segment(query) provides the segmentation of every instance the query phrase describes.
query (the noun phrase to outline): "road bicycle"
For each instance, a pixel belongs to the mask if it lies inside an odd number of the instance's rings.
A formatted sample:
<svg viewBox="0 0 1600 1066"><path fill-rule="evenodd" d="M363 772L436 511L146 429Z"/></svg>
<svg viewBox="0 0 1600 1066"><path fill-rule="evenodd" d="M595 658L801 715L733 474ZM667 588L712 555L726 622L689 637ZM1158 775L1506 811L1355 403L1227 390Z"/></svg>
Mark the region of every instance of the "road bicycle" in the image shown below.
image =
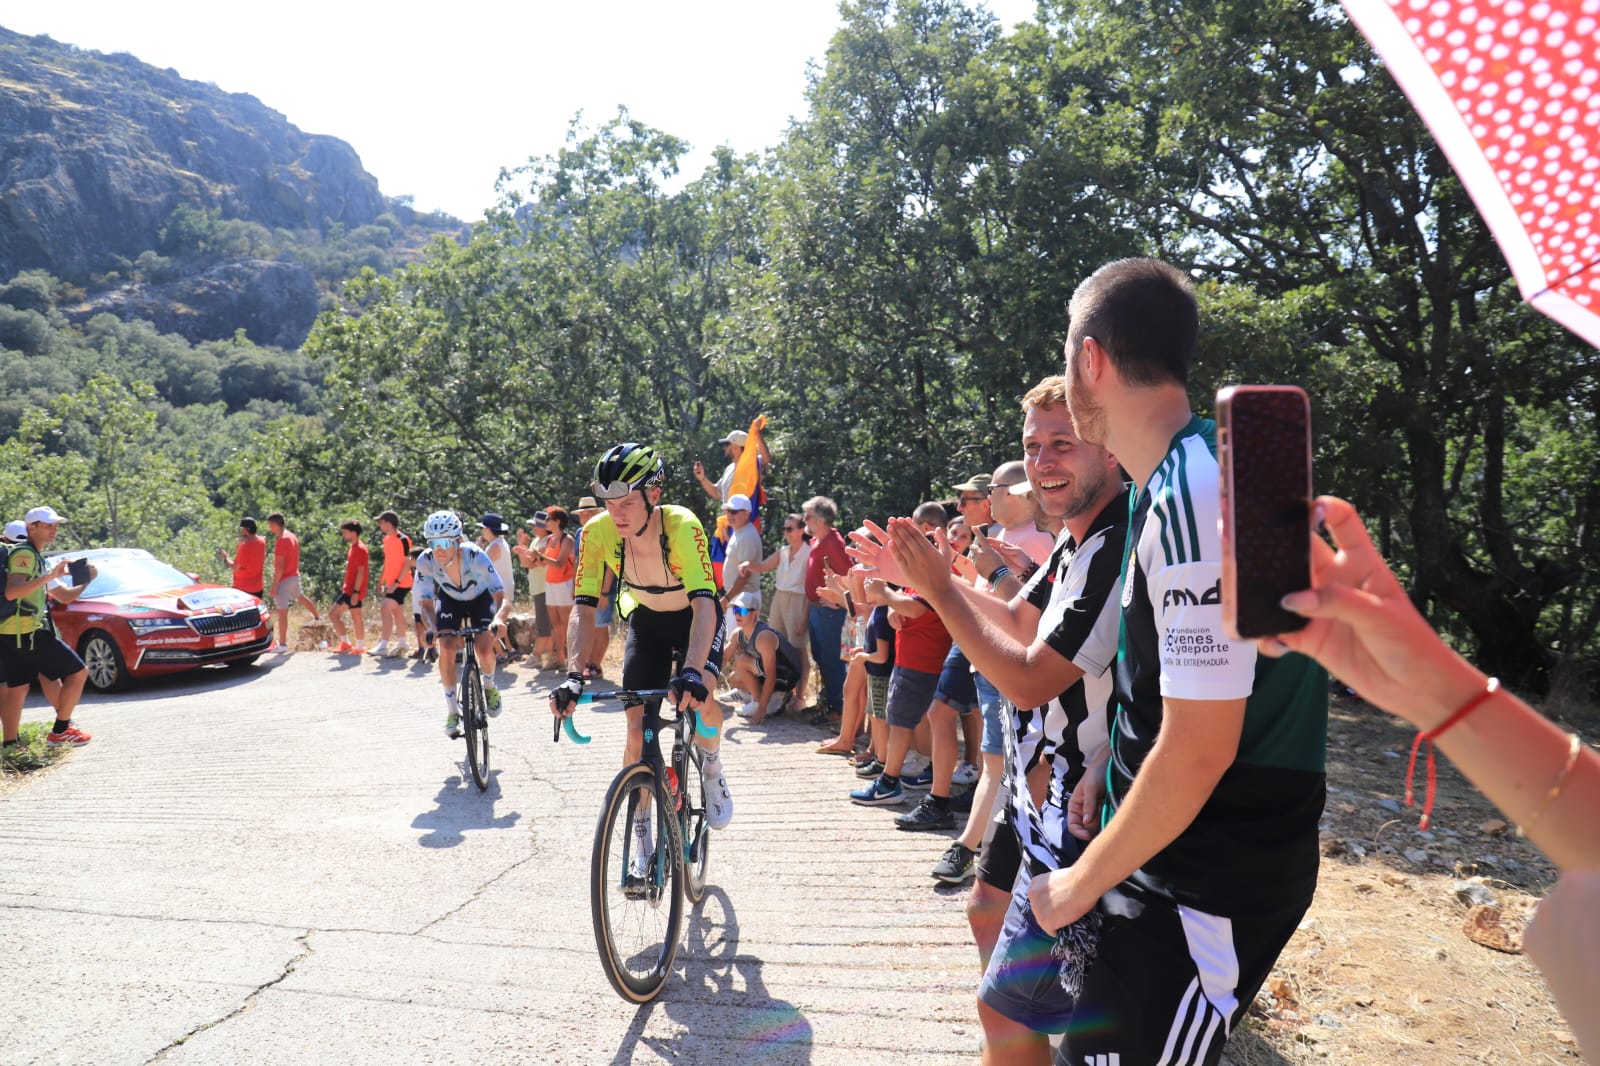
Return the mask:
<svg viewBox="0 0 1600 1066"><path fill-rule="evenodd" d="M487 626L462 628L437 635L464 637L462 662L458 670L457 697L460 729L465 740L469 767L475 784L480 791L487 790L490 778L487 712L481 668L478 662L472 638L478 634L489 631Z"/></svg>
<svg viewBox="0 0 1600 1066"><path fill-rule="evenodd" d="M694 740L697 716L692 710L672 711L673 718L664 720L661 711L667 688L582 694L578 705L607 701L644 706L642 759L624 768L609 785L595 831L590 879L591 907L596 943L606 975L618 994L635 1003L645 1003L657 997L670 973L683 935L685 896L691 904L702 901L707 883L710 831L706 811L702 748ZM577 733L570 716L557 720L556 740L563 726L574 743L587 743L590 739ZM659 738L664 725L673 738L669 757L663 759Z"/></svg>

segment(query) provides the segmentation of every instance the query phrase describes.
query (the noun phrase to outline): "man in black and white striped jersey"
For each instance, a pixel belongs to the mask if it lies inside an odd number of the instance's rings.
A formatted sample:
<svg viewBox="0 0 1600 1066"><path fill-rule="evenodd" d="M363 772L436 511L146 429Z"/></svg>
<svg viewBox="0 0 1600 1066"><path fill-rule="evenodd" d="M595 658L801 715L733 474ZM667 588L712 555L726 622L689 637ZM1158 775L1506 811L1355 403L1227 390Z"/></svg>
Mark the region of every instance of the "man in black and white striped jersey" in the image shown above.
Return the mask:
<svg viewBox="0 0 1600 1066"><path fill-rule="evenodd" d="M1088 768L1068 806L1069 830L1087 844L1072 865L1034 878L1029 897L1043 929L1071 928L1087 915L1101 916L1096 961L1087 968L1074 1010L1077 1017L1055 1058L1062 1066L1115 1066L1115 1062L1216 1066L1231 1034L1312 902L1320 860L1318 824L1324 805L1328 686L1326 671L1300 654L1258 659L1255 642L1230 637L1221 612L1220 481L1214 423L1192 413L1188 390L1198 340L1199 314L1192 281L1184 271L1152 259L1124 259L1105 265L1078 287L1070 303L1066 359L1069 404L1079 437L1114 451L1133 483L1121 600L1122 640L1113 675L1114 703L1107 762Z"/></svg>
<svg viewBox="0 0 1600 1066"><path fill-rule="evenodd" d="M1044 933L1033 919L1026 892L1032 876L1070 864L1080 844L1066 831L1064 805L1087 765L1106 746L1111 667L1117 655L1119 575L1129 506L1116 459L1102 448L1083 444L1073 433L1063 376L1040 381L1023 399L1025 471L1039 510L1066 523L1049 561L1029 576L994 568L984 590L948 579L948 563L920 537L901 536L892 522L893 545L879 566L896 569L928 599L981 674L990 679L1005 698L1006 802L992 836L984 843L968 912L986 969L978 1006L985 1031L985 1062L1047 1065L1051 1054L1047 1034L1063 1031L1072 1019L1073 1005L1052 952L1056 937ZM947 855L944 861L970 863L970 855Z"/></svg>

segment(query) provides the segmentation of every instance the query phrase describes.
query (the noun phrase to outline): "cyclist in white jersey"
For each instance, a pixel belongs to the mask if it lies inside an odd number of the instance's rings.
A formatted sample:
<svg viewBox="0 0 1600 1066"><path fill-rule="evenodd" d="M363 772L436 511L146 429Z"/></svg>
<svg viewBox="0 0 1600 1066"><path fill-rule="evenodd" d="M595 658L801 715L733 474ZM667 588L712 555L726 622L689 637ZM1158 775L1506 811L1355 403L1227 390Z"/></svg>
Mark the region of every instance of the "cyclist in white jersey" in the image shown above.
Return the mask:
<svg viewBox="0 0 1600 1066"><path fill-rule="evenodd" d="M440 681L444 687L447 713L443 731L453 739L460 737L456 687L457 673L456 654L464 642L455 630L482 626L486 631L474 635L471 642L483 675L486 710L490 718L500 715L502 697L495 684L494 638L504 624L509 605L501 579L488 554L463 539L461 519L451 510L432 513L422 526L427 548L417 560L415 593L425 629L424 640L431 645L437 638Z"/></svg>

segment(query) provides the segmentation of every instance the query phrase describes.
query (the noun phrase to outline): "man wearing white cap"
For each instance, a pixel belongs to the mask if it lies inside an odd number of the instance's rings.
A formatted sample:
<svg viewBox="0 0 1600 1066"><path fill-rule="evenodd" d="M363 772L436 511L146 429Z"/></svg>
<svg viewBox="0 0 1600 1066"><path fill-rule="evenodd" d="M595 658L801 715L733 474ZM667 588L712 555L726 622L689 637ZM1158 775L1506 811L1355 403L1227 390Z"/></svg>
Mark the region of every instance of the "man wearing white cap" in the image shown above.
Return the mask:
<svg viewBox="0 0 1600 1066"><path fill-rule="evenodd" d="M735 597L749 589L751 602L758 612L761 605L759 575L752 580L749 575L740 573L742 563L757 564L761 562L764 552L760 534L752 523L753 506L749 497L738 492L729 496L723 510L729 525L729 537L723 567L724 579L736 575L723 596L722 605L727 615L728 633L736 629L736 621L729 611Z"/></svg>
<svg viewBox="0 0 1600 1066"><path fill-rule="evenodd" d="M728 462L721 477L714 484L706 477L704 465L697 460L694 465L694 476L711 498L720 501L727 500L738 462L748 441L748 433L743 430L734 430L716 442L723 447ZM758 459L763 470L772 460L763 436L760 441Z"/></svg>
<svg viewBox="0 0 1600 1066"><path fill-rule="evenodd" d="M68 575L68 562L63 559L47 571L43 563L43 550L54 541L64 518L48 505L29 510L23 519L27 539L11 548L6 561L4 587L0 591L0 679L5 687L0 692L0 741L6 750L17 746L22 711L28 688L36 677L60 681L56 718L45 743L81 745L90 741L90 735L72 726L71 715L80 697L87 675L81 659L45 623L47 596L61 602L71 602L81 596L88 582L46 590L51 582Z"/></svg>

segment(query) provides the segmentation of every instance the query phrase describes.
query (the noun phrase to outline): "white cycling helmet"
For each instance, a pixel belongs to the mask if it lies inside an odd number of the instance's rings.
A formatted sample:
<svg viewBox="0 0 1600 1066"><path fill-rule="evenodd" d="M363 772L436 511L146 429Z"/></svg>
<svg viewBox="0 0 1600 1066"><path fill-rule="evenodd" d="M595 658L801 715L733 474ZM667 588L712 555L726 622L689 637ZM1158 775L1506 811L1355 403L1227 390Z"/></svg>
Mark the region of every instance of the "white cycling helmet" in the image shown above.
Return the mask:
<svg viewBox="0 0 1600 1066"><path fill-rule="evenodd" d="M464 529L460 518L454 511L442 510L430 514L423 524L422 534L426 540L445 539L459 539Z"/></svg>

